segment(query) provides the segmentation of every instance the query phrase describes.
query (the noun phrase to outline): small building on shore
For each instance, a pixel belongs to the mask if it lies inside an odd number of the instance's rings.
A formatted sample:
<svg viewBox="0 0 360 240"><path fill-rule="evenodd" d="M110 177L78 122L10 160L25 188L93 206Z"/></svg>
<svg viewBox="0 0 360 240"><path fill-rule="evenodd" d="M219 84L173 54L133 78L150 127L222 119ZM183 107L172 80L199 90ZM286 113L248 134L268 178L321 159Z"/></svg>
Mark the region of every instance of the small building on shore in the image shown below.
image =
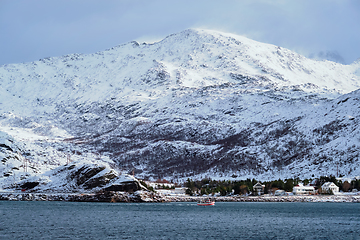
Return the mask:
<svg viewBox="0 0 360 240"><path fill-rule="evenodd" d="M263 195L264 193L265 185L263 185L259 182L257 182L253 187L254 196L255 195Z"/></svg>
<svg viewBox="0 0 360 240"><path fill-rule="evenodd" d="M145 181L145 182L149 187L153 187L155 189L173 189L175 188L175 184L174 183L170 183L170 182L164 179L162 180L163 179L159 179L154 182L149 181Z"/></svg>
<svg viewBox="0 0 360 240"><path fill-rule="evenodd" d="M328 182L324 183L321 187L322 194L323 193L331 193L335 194L339 192L339 187L332 182Z"/></svg>
<svg viewBox="0 0 360 240"><path fill-rule="evenodd" d="M279 189L275 191L274 194L276 196L285 196L286 194L285 190L281 190Z"/></svg>
<svg viewBox="0 0 360 240"><path fill-rule="evenodd" d="M299 183L299 184L293 187L293 194L296 195L302 195L306 194L310 195L311 194L315 194L315 190L314 186L308 186L310 185L305 186L301 183Z"/></svg>
<svg viewBox="0 0 360 240"><path fill-rule="evenodd" d="M164 196L185 196L186 194L186 189L188 188L182 187L178 188L172 189L156 189L156 192Z"/></svg>

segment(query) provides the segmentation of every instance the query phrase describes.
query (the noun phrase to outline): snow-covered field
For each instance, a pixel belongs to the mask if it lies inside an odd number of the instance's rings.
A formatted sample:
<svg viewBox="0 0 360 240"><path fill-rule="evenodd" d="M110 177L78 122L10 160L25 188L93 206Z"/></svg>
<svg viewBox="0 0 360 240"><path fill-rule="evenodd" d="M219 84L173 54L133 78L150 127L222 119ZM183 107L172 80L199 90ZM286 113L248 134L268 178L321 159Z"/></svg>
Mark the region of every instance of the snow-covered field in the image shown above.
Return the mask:
<svg viewBox="0 0 360 240"><path fill-rule="evenodd" d="M90 55L75 54L44 59L35 62L0 66L0 188L33 178L51 179L48 172L55 171L70 161L87 163L110 164L123 173L135 173L136 177L165 178L181 181L188 177L197 178L239 179L248 178L267 179L296 177L307 178L321 175L340 174L346 176L360 176L359 161L359 115L360 61L345 65L333 62L312 60L284 48L251 40L241 36L213 31L196 29L185 31L171 35L159 42L151 44L132 42ZM59 178L52 187L68 186L68 180Z"/></svg>

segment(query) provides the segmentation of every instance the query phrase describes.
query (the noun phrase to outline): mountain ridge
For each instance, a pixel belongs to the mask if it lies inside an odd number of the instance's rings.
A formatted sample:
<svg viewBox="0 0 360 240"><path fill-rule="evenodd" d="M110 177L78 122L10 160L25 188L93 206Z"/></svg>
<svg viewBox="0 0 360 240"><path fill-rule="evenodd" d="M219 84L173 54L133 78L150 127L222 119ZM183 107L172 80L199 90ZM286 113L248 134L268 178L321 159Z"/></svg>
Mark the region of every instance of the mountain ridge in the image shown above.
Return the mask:
<svg viewBox="0 0 360 240"><path fill-rule="evenodd" d="M192 30L170 35L158 43L148 44L131 42L98 53L85 55L77 54L45 59L30 63L5 65L0 67L0 130L12 136L22 146L20 150L35 166L31 174L37 174L66 163L69 154L76 160L92 158L114 162L118 167L144 178L165 178L182 179L190 176L197 177L255 177L267 178L290 177L310 177L316 173L327 175L337 173L336 169L342 164L341 175L360 174L356 166L358 162L359 137L358 124L359 109L356 104L360 89L357 63L345 65L328 61L315 61L283 48L254 41L241 36L208 30ZM19 168L21 156L2 147L2 157L14 161L14 167ZM28 176L20 170L12 170L4 162L0 174L19 172L19 176ZM10 137L3 136L4 143Z"/></svg>

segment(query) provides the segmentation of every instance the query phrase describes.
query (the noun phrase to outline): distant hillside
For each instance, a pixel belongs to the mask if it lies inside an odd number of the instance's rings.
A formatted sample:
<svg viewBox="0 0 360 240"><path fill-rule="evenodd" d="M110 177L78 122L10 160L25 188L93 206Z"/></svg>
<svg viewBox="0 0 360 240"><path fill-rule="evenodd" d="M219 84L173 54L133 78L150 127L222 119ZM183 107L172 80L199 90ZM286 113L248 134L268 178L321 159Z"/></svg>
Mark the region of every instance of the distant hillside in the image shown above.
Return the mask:
<svg viewBox="0 0 360 240"><path fill-rule="evenodd" d="M240 178L255 177L259 179L298 177L304 178L313 176L337 174L348 176L360 175L359 162L360 133L359 129L360 61L350 65L309 59L287 49L254 41L241 36L206 30L185 30L153 44L132 42L90 55L75 54L61 57L44 59L29 63L0 66L0 160L0 187L41 174L67 163L69 159L78 161L92 160L111 162L124 172L134 172L137 177L178 179L210 177L215 178ZM29 165L25 173L25 162Z"/></svg>

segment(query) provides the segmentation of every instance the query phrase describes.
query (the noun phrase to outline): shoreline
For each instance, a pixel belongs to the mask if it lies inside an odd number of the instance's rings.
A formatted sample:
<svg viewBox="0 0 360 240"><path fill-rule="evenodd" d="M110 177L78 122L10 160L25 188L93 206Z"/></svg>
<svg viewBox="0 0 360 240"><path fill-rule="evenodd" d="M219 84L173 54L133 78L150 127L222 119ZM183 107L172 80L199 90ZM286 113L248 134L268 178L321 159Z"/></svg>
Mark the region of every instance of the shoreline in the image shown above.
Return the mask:
<svg viewBox="0 0 360 240"><path fill-rule="evenodd" d="M0 192L0 201L57 201L80 202L118 202L137 203L142 202L146 203L169 202L196 202L205 197L181 195L173 196L166 196L150 192L138 191L133 193L123 192L88 193L40 193L32 192L34 193L11 192ZM302 195L282 196L263 195L259 196L226 196L210 197L217 202L337 202L356 203L360 203L360 195Z"/></svg>
<svg viewBox="0 0 360 240"><path fill-rule="evenodd" d="M360 196L356 195L357 196L350 196L342 195L344 196L334 195L312 195L308 196L250 196L228 197L216 197L214 198L216 202L341 202L356 203L360 203ZM184 199L184 202L196 201L200 199L204 197L195 197L194 199L190 199L183 196L180 201ZM176 202L176 199L172 199L173 202Z"/></svg>

